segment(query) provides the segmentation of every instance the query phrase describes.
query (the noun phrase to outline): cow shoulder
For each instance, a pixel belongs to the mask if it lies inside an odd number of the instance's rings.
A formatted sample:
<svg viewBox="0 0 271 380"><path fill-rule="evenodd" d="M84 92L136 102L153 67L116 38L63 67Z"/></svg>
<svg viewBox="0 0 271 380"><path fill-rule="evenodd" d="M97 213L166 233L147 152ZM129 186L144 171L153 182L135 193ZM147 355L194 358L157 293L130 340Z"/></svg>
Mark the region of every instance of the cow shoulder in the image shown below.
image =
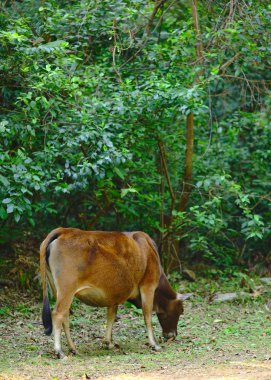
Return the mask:
<svg viewBox="0 0 271 380"><path fill-rule="evenodd" d="M157 251L156 246L152 239L146 233L139 231L135 231L137 232L132 232L128 233L131 238L136 242L140 250L141 254L143 258L146 263L144 281L145 282L152 284L156 287L158 285L159 281L162 271L159 256Z"/></svg>

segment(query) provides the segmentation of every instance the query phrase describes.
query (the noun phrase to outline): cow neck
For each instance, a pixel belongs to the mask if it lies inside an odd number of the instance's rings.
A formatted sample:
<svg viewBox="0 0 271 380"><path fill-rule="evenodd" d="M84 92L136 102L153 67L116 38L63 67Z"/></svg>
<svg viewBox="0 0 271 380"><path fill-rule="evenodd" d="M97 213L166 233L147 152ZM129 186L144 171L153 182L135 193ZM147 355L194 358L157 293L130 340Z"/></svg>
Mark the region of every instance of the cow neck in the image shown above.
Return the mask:
<svg viewBox="0 0 271 380"><path fill-rule="evenodd" d="M170 300L176 299L177 295L175 291L172 288L167 278L164 273L165 272L162 272L158 286L157 290L156 290L158 294Z"/></svg>
<svg viewBox="0 0 271 380"><path fill-rule="evenodd" d="M157 312L161 312L166 310L170 301L176 299L177 295L170 285L164 273L162 273L160 279L159 284L155 292L154 303L154 308Z"/></svg>

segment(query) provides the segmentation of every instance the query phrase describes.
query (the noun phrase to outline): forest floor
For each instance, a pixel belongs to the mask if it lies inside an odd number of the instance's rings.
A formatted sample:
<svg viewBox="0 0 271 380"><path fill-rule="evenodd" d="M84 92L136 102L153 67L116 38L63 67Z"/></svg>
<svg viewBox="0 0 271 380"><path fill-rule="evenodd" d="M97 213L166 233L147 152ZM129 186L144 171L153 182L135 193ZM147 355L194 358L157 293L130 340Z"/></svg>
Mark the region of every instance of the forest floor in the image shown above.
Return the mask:
<svg viewBox="0 0 271 380"><path fill-rule="evenodd" d="M101 346L105 325L105 310L87 307L75 301L71 318L71 331L79 354L64 360L56 360L53 351L53 339L44 335L40 320L41 308L40 295L36 292L31 295L30 291L24 293L6 288L0 288L0 380L13 380L40 379L44 380L123 379L143 379L147 380L162 379L193 379L197 380L218 379L271 379L271 313L268 307L268 302L271 298L271 286L258 280L252 280L238 275L230 279L218 280L200 279L193 283L181 281L175 286L184 292L192 291L193 297L185 302L185 312L179 323L179 334L177 340L160 344L164 349L160 352L152 352L146 344L147 340L141 311L128 305L120 306L117 320L113 330L116 346L113 350L108 351ZM248 291L248 297L243 297L231 302L212 302L213 296L216 292L241 291ZM153 316L153 323L156 337L161 334L157 318ZM67 351L66 343L63 336L63 347Z"/></svg>

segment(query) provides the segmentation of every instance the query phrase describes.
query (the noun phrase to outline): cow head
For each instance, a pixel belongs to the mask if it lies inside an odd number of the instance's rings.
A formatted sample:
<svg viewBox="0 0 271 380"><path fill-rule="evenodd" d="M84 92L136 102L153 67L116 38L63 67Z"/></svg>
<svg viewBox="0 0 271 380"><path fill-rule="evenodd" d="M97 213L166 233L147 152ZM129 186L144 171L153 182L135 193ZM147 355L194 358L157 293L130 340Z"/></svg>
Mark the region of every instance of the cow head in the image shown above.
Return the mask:
<svg viewBox="0 0 271 380"><path fill-rule="evenodd" d="M157 310L157 316L163 331L163 337L166 339L175 338L177 335L177 327L180 315L183 313L183 303L181 299L177 293L176 299L166 300L165 298L160 304Z"/></svg>

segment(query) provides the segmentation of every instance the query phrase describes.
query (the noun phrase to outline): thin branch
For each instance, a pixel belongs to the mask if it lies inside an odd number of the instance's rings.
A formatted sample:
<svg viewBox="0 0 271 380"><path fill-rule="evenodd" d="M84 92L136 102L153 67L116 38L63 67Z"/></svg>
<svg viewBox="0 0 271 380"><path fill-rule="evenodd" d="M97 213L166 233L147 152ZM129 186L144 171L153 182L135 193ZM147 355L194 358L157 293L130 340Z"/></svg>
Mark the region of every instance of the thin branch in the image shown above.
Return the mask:
<svg viewBox="0 0 271 380"><path fill-rule="evenodd" d="M249 209L253 210L264 200L266 200L271 201L270 196L271 196L271 192L269 192L269 193L263 196L260 196L260 198L254 206Z"/></svg>
<svg viewBox="0 0 271 380"><path fill-rule="evenodd" d="M174 242L170 242L171 251L173 254L171 255L171 259L170 268L172 268L172 264L174 263L174 259L176 263L177 262L181 273L182 271L182 266L181 261L178 254L177 250L174 243L177 241L172 241Z"/></svg>
<svg viewBox="0 0 271 380"><path fill-rule="evenodd" d="M200 61L200 63L202 63L204 59L203 52L202 38L201 37L200 26L197 8L197 0L192 0L192 12L195 30L196 32L196 37L197 41L196 45L197 57Z"/></svg>
<svg viewBox="0 0 271 380"><path fill-rule="evenodd" d="M183 179L183 188L181 196L180 203L178 209L178 211L184 211L188 202L191 189L192 171L192 160L193 156L194 138L194 115L192 112L187 116L186 131L186 142L185 165L185 171Z"/></svg>
<svg viewBox="0 0 271 380"><path fill-rule="evenodd" d="M149 21L145 29L145 32L148 37L150 35L150 31L154 21L156 15L159 9L166 1L167 0L156 0L155 3L155 5L152 13L149 19Z"/></svg>
<svg viewBox="0 0 271 380"><path fill-rule="evenodd" d="M235 0L231 0L230 3L230 10L229 15L230 21L232 21L234 17L235 9Z"/></svg>
<svg viewBox="0 0 271 380"><path fill-rule="evenodd" d="M241 54L239 51L237 54L236 54L221 66L220 65L219 72L221 72L229 67Z"/></svg>
<svg viewBox="0 0 271 380"><path fill-rule="evenodd" d="M208 151L211 145L212 136L213 128L213 122L212 105L212 99L211 94L210 85L208 86L208 90L209 110L209 121L208 126L210 129L209 137L207 146L204 152L200 157L200 159L204 157Z"/></svg>
<svg viewBox="0 0 271 380"><path fill-rule="evenodd" d="M185 170L182 181L182 191L178 208L178 211L185 211L189 198L192 187L191 185L192 179L193 150L194 146L194 116L193 112L190 112L187 117L186 124L186 142L185 165ZM201 36L199 19L198 15L197 0L191 0L192 6L192 13L197 40L196 49L196 54L199 61L202 65L201 69L197 73L195 81L199 82L201 76L204 72L203 61L204 61L202 41L201 40Z"/></svg>
<svg viewBox="0 0 271 380"><path fill-rule="evenodd" d="M173 0L168 6L168 7L164 9L163 5L165 4L162 5L162 13L159 19L155 28L154 29L155 32L158 28L160 28L164 18L164 16L168 11L175 3L178 0ZM159 34L160 35L160 31ZM160 38L160 36L158 37Z"/></svg>
<svg viewBox="0 0 271 380"><path fill-rule="evenodd" d="M80 143L80 147L83 154L85 158L89 158L89 155L88 155L86 150L84 146L81 144Z"/></svg>
<svg viewBox="0 0 271 380"><path fill-rule="evenodd" d="M143 49L146 44L148 40L148 36L147 32L144 33L146 34L143 37L142 41L138 50L130 57L119 67L122 68L135 58ZM168 11L177 0L173 0L171 4L163 11L163 16ZM155 29L160 25L161 19L162 18L160 18L158 23ZM146 25L145 31L146 31L147 28L147 26Z"/></svg>
<svg viewBox="0 0 271 380"><path fill-rule="evenodd" d="M255 99L253 90L250 84L247 79L245 74L243 70L242 69L242 73L246 81L246 82L251 94L251 99L253 102L254 100L256 104L257 103L256 99Z"/></svg>
<svg viewBox="0 0 271 380"><path fill-rule="evenodd" d="M172 187L171 182L168 171L165 155L163 143L159 140L158 141L158 145L160 152L161 157L164 171L167 181L171 197L173 203L175 200L175 195Z"/></svg>
<svg viewBox="0 0 271 380"><path fill-rule="evenodd" d="M113 22L113 28L114 44L113 51L112 49L113 65L114 71L115 71L118 77L120 82L122 82L122 80L121 75L116 66L116 59L117 41L116 23L116 19L114 19Z"/></svg>
<svg viewBox="0 0 271 380"><path fill-rule="evenodd" d="M163 174L163 163L161 155L160 156L160 165L161 183L160 187L161 191L160 190L161 197L161 201L160 220L160 225L164 230L165 222L164 208L165 206L164 202L165 192L165 182ZM164 232L160 231L159 242L159 246L160 244L160 243L163 239L163 233Z"/></svg>
<svg viewBox="0 0 271 380"><path fill-rule="evenodd" d="M108 211L112 204L112 203L108 198L106 191L104 191L105 206L102 208L100 208L100 209L90 222L88 224L88 229L91 229L96 223L100 218L103 215Z"/></svg>
<svg viewBox="0 0 271 380"><path fill-rule="evenodd" d="M229 78L243 81L248 82L261 84L271 84L271 80L263 79L258 79L260 80L246 78L232 75L223 74L219 76L223 78Z"/></svg>

